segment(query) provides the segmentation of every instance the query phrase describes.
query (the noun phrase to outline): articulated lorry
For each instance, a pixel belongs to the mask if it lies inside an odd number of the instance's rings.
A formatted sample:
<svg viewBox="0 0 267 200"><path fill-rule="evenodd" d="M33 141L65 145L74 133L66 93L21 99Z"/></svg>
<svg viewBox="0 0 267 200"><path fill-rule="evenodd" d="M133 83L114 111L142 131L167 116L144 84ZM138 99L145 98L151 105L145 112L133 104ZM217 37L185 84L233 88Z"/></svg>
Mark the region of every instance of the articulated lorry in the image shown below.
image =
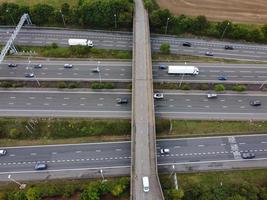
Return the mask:
<svg viewBox="0 0 267 200"><path fill-rule="evenodd" d="M198 75L199 73L199 69L197 67L193 66L168 66L168 74L177 74L192 75Z"/></svg>
<svg viewBox="0 0 267 200"><path fill-rule="evenodd" d="M92 41L87 39L70 39L69 38L68 43L70 46L74 46L78 45L85 46L93 47L94 46Z"/></svg>

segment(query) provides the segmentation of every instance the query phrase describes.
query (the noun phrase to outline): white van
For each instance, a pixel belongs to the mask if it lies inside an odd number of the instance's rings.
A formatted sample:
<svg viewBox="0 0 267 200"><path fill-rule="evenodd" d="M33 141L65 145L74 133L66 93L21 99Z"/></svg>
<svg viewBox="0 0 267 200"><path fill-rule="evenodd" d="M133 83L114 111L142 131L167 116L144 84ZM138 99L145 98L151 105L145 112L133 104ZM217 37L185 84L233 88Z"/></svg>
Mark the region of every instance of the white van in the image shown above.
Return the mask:
<svg viewBox="0 0 267 200"><path fill-rule="evenodd" d="M144 192L149 192L149 180L147 176L146 176L142 178L143 184L143 188Z"/></svg>

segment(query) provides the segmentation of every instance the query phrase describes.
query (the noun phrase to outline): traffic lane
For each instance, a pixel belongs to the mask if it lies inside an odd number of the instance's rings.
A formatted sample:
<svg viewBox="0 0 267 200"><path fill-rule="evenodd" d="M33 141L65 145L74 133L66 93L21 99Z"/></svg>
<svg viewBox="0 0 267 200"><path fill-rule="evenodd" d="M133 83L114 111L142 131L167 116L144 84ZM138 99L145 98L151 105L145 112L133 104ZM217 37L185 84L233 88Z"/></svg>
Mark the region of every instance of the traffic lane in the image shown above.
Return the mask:
<svg viewBox="0 0 267 200"><path fill-rule="evenodd" d="M32 171L37 163L44 163L48 166L47 170L51 169L52 170L57 170L87 168L99 168L103 167L124 166L129 166L131 162L131 157L129 156L116 156L112 157L108 157L92 158L80 157L82 158L60 159L52 159L50 160L40 159L36 161L27 161L1 162L0 165L0 173L10 172L25 171Z"/></svg>
<svg viewBox="0 0 267 200"><path fill-rule="evenodd" d="M126 143L111 143L93 144L71 145L61 146L57 145L51 146L24 147L10 148L6 148L8 153L0 160L5 162L24 161L36 161L36 159L65 159L76 158L87 157L92 158L104 156L129 156L130 150L130 144L125 142Z"/></svg>
<svg viewBox="0 0 267 200"><path fill-rule="evenodd" d="M96 80L109 78L110 79L131 79L131 71L130 67L116 66L104 66L100 65L99 68L100 72L98 73L92 71L97 68L97 66L90 66L92 67L75 65L72 67L74 68L66 69L61 65L44 65L43 68L39 68L29 67L26 65L19 66L15 68L11 68L5 65L1 67L0 72L2 77L20 77L29 80L29 78L25 78L24 74L32 72L38 79L47 78L51 79L52 78L58 78L62 79L63 78L67 79L68 78L72 79L75 78L92 79Z"/></svg>
<svg viewBox="0 0 267 200"><path fill-rule="evenodd" d="M38 92L34 91L18 92L13 91L8 92L2 91L1 93L0 100L1 104L0 109L27 109L32 110L36 109L57 110L93 110L106 111L110 110L119 111L126 111L130 110L131 100L129 93L93 93L68 92L48 91L44 91ZM127 98L129 102L126 104L118 104L117 101L118 98Z"/></svg>
<svg viewBox="0 0 267 200"><path fill-rule="evenodd" d="M240 95L222 94L218 94L218 98L212 99L207 98L206 94L184 95L175 94L175 95L166 93L164 99L160 100L155 100L155 107L158 112L168 112L166 111L175 112L227 112L231 113L235 112L244 113L266 113L267 108L265 104L263 103L267 101L267 96ZM251 106L250 101L255 99L260 100L263 104L260 106Z"/></svg>

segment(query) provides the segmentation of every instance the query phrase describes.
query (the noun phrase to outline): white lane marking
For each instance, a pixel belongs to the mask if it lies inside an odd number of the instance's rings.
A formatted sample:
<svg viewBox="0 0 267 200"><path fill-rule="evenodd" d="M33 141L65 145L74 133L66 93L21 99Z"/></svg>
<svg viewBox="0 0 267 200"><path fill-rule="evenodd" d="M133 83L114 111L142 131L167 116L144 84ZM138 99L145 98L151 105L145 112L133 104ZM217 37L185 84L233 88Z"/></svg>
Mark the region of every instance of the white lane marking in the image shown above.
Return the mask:
<svg viewBox="0 0 267 200"><path fill-rule="evenodd" d="M239 98L238 102L242 102L244 100L240 99Z"/></svg>
<svg viewBox="0 0 267 200"><path fill-rule="evenodd" d="M68 104L63 103L65 104L62 104L62 106L66 106Z"/></svg>
<svg viewBox="0 0 267 200"><path fill-rule="evenodd" d="M267 144L267 141L261 141L262 144Z"/></svg>
<svg viewBox="0 0 267 200"><path fill-rule="evenodd" d="M32 153L29 155L33 156L37 155L37 153Z"/></svg>
<svg viewBox="0 0 267 200"><path fill-rule="evenodd" d="M251 73L251 71L239 71L242 73Z"/></svg>
<svg viewBox="0 0 267 200"><path fill-rule="evenodd" d="M228 106L221 106L224 108L228 108Z"/></svg>
<svg viewBox="0 0 267 200"><path fill-rule="evenodd" d="M240 108L245 108L245 106L240 106Z"/></svg>
<svg viewBox="0 0 267 200"><path fill-rule="evenodd" d="M35 99L35 97L29 97L29 99Z"/></svg>
<svg viewBox="0 0 267 200"><path fill-rule="evenodd" d="M101 152L101 150L96 150L96 152Z"/></svg>
<svg viewBox="0 0 267 200"><path fill-rule="evenodd" d="M209 108L211 106L207 105L206 104L205 108Z"/></svg>
<svg viewBox="0 0 267 200"><path fill-rule="evenodd" d="M8 156L14 157L15 155L16 154L11 154Z"/></svg>
<svg viewBox="0 0 267 200"><path fill-rule="evenodd" d="M174 99L169 99L169 101L174 101Z"/></svg>
<svg viewBox="0 0 267 200"><path fill-rule="evenodd" d="M7 103L10 105L11 105L15 104L12 102Z"/></svg>
<svg viewBox="0 0 267 200"><path fill-rule="evenodd" d="M84 97L79 98L82 100L83 100L87 99Z"/></svg>
<svg viewBox="0 0 267 200"><path fill-rule="evenodd" d="M219 100L222 102L223 102L226 100L224 99Z"/></svg>
<svg viewBox="0 0 267 200"><path fill-rule="evenodd" d="M58 153L56 152L52 152L52 155L56 155Z"/></svg>
<svg viewBox="0 0 267 200"><path fill-rule="evenodd" d="M243 145L247 143L241 142L243 143L239 143L239 145Z"/></svg>
<svg viewBox="0 0 267 200"><path fill-rule="evenodd" d="M97 106L103 106L103 104L97 104Z"/></svg>
<svg viewBox="0 0 267 200"><path fill-rule="evenodd" d="M81 153L81 151L77 151L74 153Z"/></svg>
<svg viewBox="0 0 267 200"><path fill-rule="evenodd" d="M80 104L80 106L84 106L86 104Z"/></svg>
<svg viewBox="0 0 267 200"><path fill-rule="evenodd" d="M46 97L46 99L50 99L49 100L53 98L51 97Z"/></svg>
<svg viewBox="0 0 267 200"><path fill-rule="evenodd" d="M15 96L11 96L10 99L16 99L16 97Z"/></svg>
<svg viewBox="0 0 267 200"><path fill-rule="evenodd" d="M222 142L221 146L225 146L227 144L223 143Z"/></svg>
<svg viewBox="0 0 267 200"><path fill-rule="evenodd" d="M122 149L117 149L114 151L122 151Z"/></svg>
<svg viewBox="0 0 267 200"><path fill-rule="evenodd" d="M169 107L174 107L174 105L169 105Z"/></svg>
<svg viewBox="0 0 267 200"><path fill-rule="evenodd" d="M50 103L45 103L42 105L44 105L48 106L49 104Z"/></svg>
<svg viewBox="0 0 267 200"><path fill-rule="evenodd" d="M104 100L104 98L102 97L100 98L98 99L100 100Z"/></svg>
<svg viewBox="0 0 267 200"><path fill-rule="evenodd" d="M191 105L187 105L187 107L191 108L192 106Z"/></svg>
<svg viewBox="0 0 267 200"><path fill-rule="evenodd" d="M204 147L206 145L198 145L198 147Z"/></svg>
<svg viewBox="0 0 267 200"><path fill-rule="evenodd" d="M186 101L191 101L191 99L186 99Z"/></svg>
<svg viewBox="0 0 267 200"><path fill-rule="evenodd" d="M64 97L64 101L65 100L71 99L68 97Z"/></svg>
<svg viewBox="0 0 267 200"><path fill-rule="evenodd" d="M174 146L174 148L180 148L180 146Z"/></svg>

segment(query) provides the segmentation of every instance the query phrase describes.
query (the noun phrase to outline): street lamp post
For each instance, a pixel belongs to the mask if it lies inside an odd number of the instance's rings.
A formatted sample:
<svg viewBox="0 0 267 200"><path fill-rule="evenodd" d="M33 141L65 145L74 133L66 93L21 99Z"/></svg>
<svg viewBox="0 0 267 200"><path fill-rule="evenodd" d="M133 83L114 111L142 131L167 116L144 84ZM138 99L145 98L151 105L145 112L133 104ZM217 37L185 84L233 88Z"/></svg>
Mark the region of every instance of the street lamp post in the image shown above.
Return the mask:
<svg viewBox="0 0 267 200"><path fill-rule="evenodd" d="M180 78L179 89L181 85L185 74L183 72L181 79ZM186 66L186 61L185 64Z"/></svg>
<svg viewBox="0 0 267 200"><path fill-rule="evenodd" d="M115 29L117 29L117 16L118 15L114 14L115 25Z"/></svg>
<svg viewBox="0 0 267 200"><path fill-rule="evenodd" d="M9 174L8 177L8 179L17 184L18 186L19 184L19 189L25 189L26 188L26 184L23 184L19 182L12 178L11 179L11 174Z"/></svg>
<svg viewBox="0 0 267 200"><path fill-rule="evenodd" d="M99 79L100 83L102 83L101 76L100 63L100 61L98 61L97 70L98 68Z"/></svg>
<svg viewBox="0 0 267 200"><path fill-rule="evenodd" d="M62 10L60 10L61 15L64 26L65 28L66 26L65 20L64 17L64 13L63 15Z"/></svg>
<svg viewBox="0 0 267 200"><path fill-rule="evenodd" d="M230 24L229 22L228 22L222 34L221 39L222 40L227 28Z"/></svg>
<svg viewBox="0 0 267 200"><path fill-rule="evenodd" d="M168 25L170 18L168 16L165 29L165 34L167 34Z"/></svg>
<svg viewBox="0 0 267 200"><path fill-rule="evenodd" d="M104 179L103 170L101 168L100 171L99 171L101 175L102 179L102 182L106 182L108 180Z"/></svg>

